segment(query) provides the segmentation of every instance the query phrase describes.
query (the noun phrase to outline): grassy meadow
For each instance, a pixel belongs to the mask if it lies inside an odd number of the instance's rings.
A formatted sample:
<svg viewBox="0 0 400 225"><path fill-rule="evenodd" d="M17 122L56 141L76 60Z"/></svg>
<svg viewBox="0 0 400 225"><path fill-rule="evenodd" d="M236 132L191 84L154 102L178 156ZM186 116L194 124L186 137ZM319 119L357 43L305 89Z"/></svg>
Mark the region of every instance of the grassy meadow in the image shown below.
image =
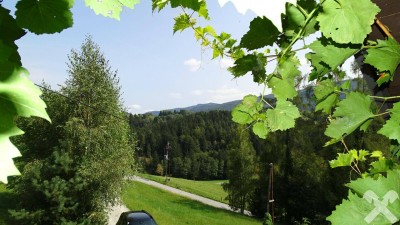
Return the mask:
<svg viewBox="0 0 400 225"><path fill-rule="evenodd" d="M207 198L211 199L228 204L228 202L225 198L227 194L222 187L222 183L227 182L227 180L200 181L196 181L170 177L170 180L167 182L165 182L165 177L158 176L146 174L139 174L140 177L158 182L178 189L198 195Z"/></svg>
<svg viewBox="0 0 400 225"><path fill-rule="evenodd" d="M153 216L159 225L260 225L262 222L253 218L224 210L215 208L177 195L172 194L166 191L137 182L131 182L126 187L123 196L123 200L125 205L132 210L146 210Z"/></svg>

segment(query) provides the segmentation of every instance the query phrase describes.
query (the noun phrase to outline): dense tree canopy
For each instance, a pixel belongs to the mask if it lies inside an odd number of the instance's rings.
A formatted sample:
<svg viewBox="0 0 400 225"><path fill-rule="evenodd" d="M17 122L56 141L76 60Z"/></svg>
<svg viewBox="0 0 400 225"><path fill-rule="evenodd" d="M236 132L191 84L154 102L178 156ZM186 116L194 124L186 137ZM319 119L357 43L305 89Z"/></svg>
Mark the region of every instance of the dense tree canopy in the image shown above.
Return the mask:
<svg viewBox="0 0 400 225"><path fill-rule="evenodd" d="M129 124L120 101L119 85L116 73L112 71L107 61L97 45L88 37L84 42L79 51L72 50L69 56L69 79L61 90L61 94L49 91L47 86L43 87L44 93L43 97L48 103L49 113L54 120L51 124L41 119L30 121L24 120L20 121L20 126L26 130L26 134L17 141L25 154L21 159L20 165L23 175L15 178L10 187L17 195L20 200L18 210L13 211L12 215L22 224L104 224L107 218L107 210L110 204L114 204L119 200L126 175L130 174L133 163L133 149L129 133Z"/></svg>

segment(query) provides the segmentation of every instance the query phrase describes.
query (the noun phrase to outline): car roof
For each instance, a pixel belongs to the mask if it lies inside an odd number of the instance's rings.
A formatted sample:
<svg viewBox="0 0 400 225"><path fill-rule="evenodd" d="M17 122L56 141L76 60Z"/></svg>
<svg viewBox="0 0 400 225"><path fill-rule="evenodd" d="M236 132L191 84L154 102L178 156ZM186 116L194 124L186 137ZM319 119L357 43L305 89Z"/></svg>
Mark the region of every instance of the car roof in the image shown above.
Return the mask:
<svg viewBox="0 0 400 225"><path fill-rule="evenodd" d="M139 221L146 220L150 218L152 218L147 212L143 211L129 211L131 212L126 212L127 217L128 221Z"/></svg>

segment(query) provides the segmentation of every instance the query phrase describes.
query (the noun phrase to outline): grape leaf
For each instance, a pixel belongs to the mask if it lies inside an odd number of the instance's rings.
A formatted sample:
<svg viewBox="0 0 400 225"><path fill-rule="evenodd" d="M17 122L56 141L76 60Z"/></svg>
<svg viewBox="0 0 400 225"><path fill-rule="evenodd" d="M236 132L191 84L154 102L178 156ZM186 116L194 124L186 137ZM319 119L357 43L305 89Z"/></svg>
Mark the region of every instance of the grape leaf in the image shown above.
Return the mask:
<svg viewBox="0 0 400 225"><path fill-rule="evenodd" d="M282 26L283 26L283 30L286 36L291 37L298 33L303 26L305 25L306 19L305 15L300 11L300 9L293 5L287 3L286 8L286 16L283 17ZM316 28L315 28L317 21L316 22L316 17L312 17L312 18L308 23L304 29L303 37L306 37L311 34L316 32ZM308 0L300 0L302 1L297 1L297 5L301 6L301 7L309 13L317 6L315 2L316 1Z"/></svg>
<svg viewBox="0 0 400 225"><path fill-rule="evenodd" d="M268 83L269 86L272 90L272 92L278 100L282 100L291 99L298 94L295 88L295 83L294 78L301 74L298 68L300 63L296 56L290 55L279 59L278 68L278 72L279 78L275 76L270 79Z"/></svg>
<svg viewBox="0 0 400 225"><path fill-rule="evenodd" d="M400 47L396 40L390 38L387 40L378 40L377 45L373 48L369 48L367 51L364 62L373 66L380 72L389 71L392 78L396 69L400 62Z"/></svg>
<svg viewBox="0 0 400 225"><path fill-rule="evenodd" d="M394 104L392 109L389 110L390 114L390 119L386 121L385 125L378 131L378 133L387 136L389 139L396 140L400 143L400 102L398 102Z"/></svg>
<svg viewBox="0 0 400 225"><path fill-rule="evenodd" d="M308 46L313 51L315 55L313 56L311 61L313 66L315 59L317 64L322 61L326 63L331 69L334 69L341 65L351 56L361 49L362 45L345 45L336 43L331 40L323 38L319 38Z"/></svg>
<svg viewBox="0 0 400 225"><path fill-rule="evenodd" d="M16 20L19 26L23 27L36 34L53 33L60 32L65 29L71 27L73 23L72 13L69 9L73 6L74 0L56 0L58 1L50 0L20 0L16 5Z"/></svg>
<svg viewBox="0 0 400 225"><path fill-rule="evenodd" d="M20 175L19 171L15 166L12 159L21 155L18 149L10 142L9 137L17 135L23 134L23 131L17 128L14 123L14 117L9 114L2 114L0 118L0 182L7 183L7 176Z"/></svg>
<svg viewBox="0 0 400 225"><path fill-rule="evenodd" d="M320 110L325 113L327 114L331 114L332 110L332 108L336 105L339 100L339 98L338 94L334 93L331 94L325 98L321 100L317 103L315 111L319 111Z"/></svg>
<svg viewBox="0 0 400 225"><path fill-rule="evenodd" d="M255 119L255 115L259 113L259 112L263 107L262 103L259 102L257 96L253 95L248 95L243 98L242 103L238 104L232 111L232 120L237 123L242 124L248 124L252 123Z"/></svg>
<svg viewBox="0 0 400 225"><path fill-rule="evenodd" d="M173 33L176 33L177 31L181 31L181 32L186 29L190 27L191 25L190 19L188 15L186 14L182 14L174 18L175 22L173 29Z"/></svg>
<svg viewBox="0 0 400 225"><path fill-rule="evenodd" d="M169 0L152 0L152 10L155 11L155 9L159 9L157 10L160 11L169 3Z"/></svg>
<svg viewBox="0 0 400 225"><path fill-rule="evenodd" d="M325 98L331 94L336 90L336 86L334 82L330 79L327 79L317 83L317 85L315 89L315 95L317 99L317 100L321 100Z"/></svg>
<svg viewBox="0 0 400 225"><path fill-rule="evenodd" d="M389 139L396 140L400 143L400 120L397 120L392 118L388 120L387 120L385 124L378 132L378 133L383 135L389 138Z"/></svg>
<svg viewBox="0 0 400 225"><path fill-rule="evenodd" d="M258 136L263 139L267 138L269 131L269 130L266 123L263 121L259 121L254 124L252 129L254 133Z"/></svg>
<svg viewBox="0 0 400 225"><path fill-rule="evenodd" d="M315 95L317 99L318 103L317 103L315 111L319 111L320 110L324 112L325 113L330 114L332 109L336 104L338 102L339 98L338 94L335 93L336 88L337 90L335 83L330 79L329 79L319 82L315 89Z"/></svg>
<svg viewBox="0 0 400 225"><path fill-rule="evenodd" d="M391 118L396 120L400 121L400 102L396 102L398 103L393 104L393 108L389 110Z"/></svg>
<svg viewBox="0 0 400 225"><path fill-rule="evenodd" d="M273 77L269 80L268 85L272 90L272 92L278 100L294 99L293 98L298 94L294 87L294 84L290 84L292 83L288 80L286 79L282 79L275 77Z"/></svg>
<svg viewBox="0 0 400 225"><path fill-rule="evenodd" d="M241 58L240 58L235 61L235 65L233 67L229 67L228 69L235 77L239 77L242 76L251 71L253 75L253 80L258 83L263 82L266 78L266 72L265 68L267 61L266 63L266 58L263 54L259 53L260 54L252 54L246 55Z"/></svg>
<svg viewBox="0 0 400 225"><path fill-rule="evenodd" d="M217 0L222 8L227 2L232 2L233 4L240 13L245 14L249 10L253 11L256 15L260 17L265 16L271 21L280 32L282 32L282 27L281 14L285 14L285 7L286 3L296 4L296 0L255 0L251 1L235 0Z"/></svg>
<svg viewBox="0 0 400 225"><path fill-rule="evenodd" d="M11 143L8 137L24 133L14 125L14 120L17 115L26 117L35 116L41 117L51 121L45 110L45 104L40 97L41 92L26 76L27 71L17 65L6 62L2 62L0 65L1 69L0 74L0 124L0 180L5 183L7 182L7 176L16 175L18 172L12 162L12 158L20 155L19 152Z"/></svg>
<svg viewBox="0 0 400 225"><path fill-rule="evenodd" d="M385 173L391 169L393 168L393 161L389 159L383 158L381 158L377 161L373 162L370 164L371 166L369 170L369 172L371 175Z"/></svg>
<svg viewBox="0 0 400 225"><path fill-rule="evenodd" d="M325 0L322 4L322 10L317 17L317 21L319 22L320 29L325 37L331 37L336 42L345 44L347 43L362 44L367 35L371 32L371 26L374 22L375 17L380 10L371 0L359 0L355 1L343 0Z"/></svg>
<svg viewBox="0 0 400 225"><path fill-rule="evenodd" d="M379 77L376 82L377 83L379 87L383 84L389 82L392 78L391 74L387 72L382 72L379 76Z"/></svg>
<svg viewBox="0 0 400 225"><path fill-rule="evenodd" d="M320 80L323 76L331 71L329 66L324 62L323 62L319 56L314 53L310 52L306 54L305 57L310 61L313 68L309 76L309 79L310 81L315 80Z"/></svg>
<svg viewBox="0 0 400 225"><path fill-rule="evenodd" d="M374 116L370 109L371 101L369 97L361 93L357 92L350 92L345 99L338 103L338 105L333 115L335 117L328 126L324 134L334 139L326 144L330 144L340 140L346 135L350 134L356 129Z"/></svg>
<svg viewBox="0 0 400 225"><path fill-rule="evenodd" d="M271 131L284 130L286 130L290 128L293 128L295 124L295 119L296 119L300 117L300 113L297 107L290 102L288 101L278 100L277 103L276 108L273 109L269 109L266 113L267 119L267 123Z"/></svg>
<svg viewBox="0 0 400 225"><path fill-rule="evenodd" d="M400 188L400 170L391 170L387 172L387 177L379 176L377 180L370 177L360 178L354 181L350 182L347 186L351 188L353 192L349 191L348 200L343 200L342 204L338 205L333 213L326 219L334 225L351 224L359 225L376 224L394 224L400 217L400 202L399 198Z"/></svg>
<svg viewBox="0 0 400 225"><path fill-rule="evenodd" d="M354 161L354 157L349 153L338 153L338 155L336 159L329 161L331 168L335 168L339 167L350 166L353 161Z"/></svg>
<svg viewBox="0 0 400 225"><path fill-rule="evenodd" d="M100 14L106 17L114 18L115 19L120 20L120 14L122 11L123 6L133 9L135 4L136 5L141 1L137 0L85 0L85 2L86 6L90 7L94 11L96 15Z"/></svg>
<svg viewBox="0 0 400 225"><path fill-rule="evenodd" d="M278 37L279 33L280 33L270 20L264 17L257 17L251 21L250 25L250 29L241 39L240 45L243 47L249 49L247 50L252 50L264 47L268 45L268 46L272 46L274 42Z"/></svg>
<svg viewBox="0 0 400 225"><path fill-rule="evenodd" d="M10 11L4 8L0 5L0 39L6 42L13 42L17 40L26 34L26 33L23 29L18 26L16 21L9 13Z"/></svg>
<svg viewBox="0 0 400 225"><path fill-rule="evenodd" d="M206 19L209 19L208 12L206 4L206 1L202 0L170 0L171 6L172 8L181 7L187 8L192 10L198 13L198 15Z"/></svg>

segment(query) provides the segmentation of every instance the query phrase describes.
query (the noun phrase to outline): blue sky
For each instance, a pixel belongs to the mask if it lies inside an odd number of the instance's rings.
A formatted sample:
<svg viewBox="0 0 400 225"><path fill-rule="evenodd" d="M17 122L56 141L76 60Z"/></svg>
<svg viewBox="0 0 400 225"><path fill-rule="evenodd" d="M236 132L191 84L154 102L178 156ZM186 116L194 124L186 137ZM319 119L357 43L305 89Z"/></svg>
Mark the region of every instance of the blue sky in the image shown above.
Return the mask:
<svg viewBox="0 0 400 225"><path fill-rule="evenodd" d="M24 67L28 69L32 80L36 83L46 82L55 90L59 90L59 85L63 85L68 76L67 67L68 55L72 49L78 50L87 35L91 35L96 43L101 47L113 70L117 70L122 90L122 99L127 109L133 113L142 113L150 111L168 109L212 102L219 103L240 99L247 94L260 94L264 88L252 82L251 74L234 80L226 68L232 64L232 60L224 59L211 60L211 49L201 49L199 42L197 43L191 30L173 34L173 18L181 12L179 10L167 8L159 13L152 13L151 0L143 0L132 10L125 8L122 13L120 21L96 15L90 8L86 7L83 0L76 0L73 8L74 22L73 27L58 34L46 35L37 35L29 33L17 41ZM227 3L222 9L216 0L207 1L211 19L210 24L219 32L224 31L232 34L235 38L240 39L248 30L249 23L256 16L249 10L245 15L238 13L232 3ZM2 4L13 11L15 1L6 1ZM301 68L302 72L306 73L310 68L306 65ZM304 57L300 57L300 62L305 63Z"/></svg>
<svg viewBox="0 0 400 225"><path fill-rule="evenodd" d="M196 104L212 102L219 103L240 99L245 95L250 93L259 94L263 89L252 82L252 77L249 75L239 79L234 79L226 70L229 60L211 60L211 49L202 49L195 39L191 30L173 34L173 18L181 12L178 10L167 8L159 13L152 13L150 0L143 0L132 10L125 8L122 13L120 21L96 15L91 9L85 6L83 0L77 0L73 8L74 22L73 27L58 34L44 35L27 34L17 41L24 66L29 70L31 79L36 83L44 81L49 84L56 90L63 84L68 76L67 67L68 55L72 49L78 50L86 35L92 35L93 39L101 48L113 69L117 70L122 88L124 105L133 113L142 113L148 111L190 106ZM249 23L255 16L250 12L245 15L239 14L230 2L221 9L216 0L208 2L212 23L217 32L226 31L238 39L247 32ZM14 1L6 1L2 4L13 11Z"/></svg>

